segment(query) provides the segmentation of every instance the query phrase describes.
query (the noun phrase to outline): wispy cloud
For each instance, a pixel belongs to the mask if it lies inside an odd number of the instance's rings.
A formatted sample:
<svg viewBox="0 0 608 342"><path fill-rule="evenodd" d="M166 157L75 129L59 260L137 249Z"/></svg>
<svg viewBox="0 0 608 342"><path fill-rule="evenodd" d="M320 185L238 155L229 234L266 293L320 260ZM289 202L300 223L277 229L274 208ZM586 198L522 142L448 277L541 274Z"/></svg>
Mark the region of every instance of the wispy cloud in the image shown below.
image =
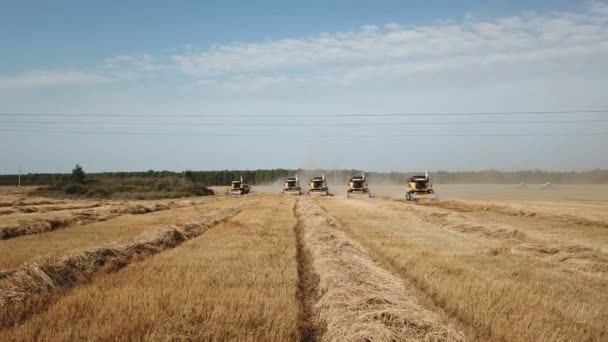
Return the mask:
<svg viewBox="0 0 608 342"><path fill-rule="evenodd" d="M64 70L62 71L28 71L18 75L8 76L0 76L0 89L29 89L63 85L95 84L111 80L106 76L95 73L84 72L75 70Z"/></svg>
<svg viewBox="0 0 608 342"><path fill-rule="evenodd" d="M109 69L121 69L125 67L138 70L154 70L155 66L153 62L153 57L149 54L141 54L139 55L120 55L105 59L105 67Z"/></svg>
<svg viewBox="0 0 608 342"><path fill-rule="evenodd" d="M151 54L139 54L137 55L120 55L105 59L104 64L103 72L106 73L112 77L121 80L135 80L139 78L143 75L151 74L167 70L172 68L172 65L158 63Z"/></svg>
<svg viewBox="0 0 608 342"><path fill-rule="evenodd" d="M64 70L33 70L25 71L19 74L4 76L0 75L0 89L24 90L57 86L82 85L92 85L103 83L130 80L138 80L141 76L146 75L153 74L173 66L155 63L154 58L149 54L141 54L139 55L120 55L105 59L102 65L85 70L78 70L74 69Z"/></svg>
<svg viewBox="0 0 608 342"><path fill-rule="evenodd" d="M556 12L544 15L526 14L489 21L480 21L471 16L461 23L451 23L414 27L407 27L392 22L382 27L366 25L355 31L333 33L298 39L285 39L255 43L236 43L215 46L205 50L173 55L173 62L185 74L199 79L202 84L232 89L241 85L245 88L292 84L352 84L385 78L409 77L414 74L424 74L463 70L485 70L489 67L522 66L534 67L536 63L584 63L590 59L597 61L608 60L608 6L600 2L590 2L583 13Z"/></svg>
<svg viewBox="0 0 608 342"><path fill-rule="evenodd" d="M538 69L552 67L559 72L578 65L590 65L608 73L608 6L605 2L591 1L582 12L555 12L544 14L527 13L515 16L485 21L470 13L459 23L453 20L422 26L406 26L396 23L388 23L383 26L365 25L353 31L325 33L310 37L282 39L249 43L237 43L222 44L199 50L190 46L169 56L163 53L149 54L120 55L105 59L101 64L86 71L73 70L25 72L15 76L0 76L0 88L24 89L75 84L92 84L111 81L146 81L154 78L175 80L187 84L194 84L224 92L235 92L304 86L348 86L365 85L369 82L408 82L418 77L459 78L454 75L492 74L513 67L522 75Z"/></svg>

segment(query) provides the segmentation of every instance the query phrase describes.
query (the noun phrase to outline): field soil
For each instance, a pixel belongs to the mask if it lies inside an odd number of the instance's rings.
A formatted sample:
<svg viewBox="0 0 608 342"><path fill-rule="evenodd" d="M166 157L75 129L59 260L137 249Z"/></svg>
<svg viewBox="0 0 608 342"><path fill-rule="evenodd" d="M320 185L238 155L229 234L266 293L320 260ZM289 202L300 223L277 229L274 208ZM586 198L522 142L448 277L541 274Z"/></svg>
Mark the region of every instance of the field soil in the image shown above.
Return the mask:
<svg viewBox="0 0 608 342"><path fill-rule="evenodd" d="M608 340L608 187L556 185L551 190L530 185L526 190L504 185L437 185L438 201L405 202L403 186L370 186L373 198L345 198L345 187L329 186L334 196L281 196L275 185L255 188L250 196L223 195L168 201L82 201L29 197L28 189L0 188L0 227L24 227L60 219L68 222L52 229L30 229L0 241L0 340L131 340L346 341L539 341L543 340L596 341ZM89 220L81 220L82 212L89 212Z"/></svg>

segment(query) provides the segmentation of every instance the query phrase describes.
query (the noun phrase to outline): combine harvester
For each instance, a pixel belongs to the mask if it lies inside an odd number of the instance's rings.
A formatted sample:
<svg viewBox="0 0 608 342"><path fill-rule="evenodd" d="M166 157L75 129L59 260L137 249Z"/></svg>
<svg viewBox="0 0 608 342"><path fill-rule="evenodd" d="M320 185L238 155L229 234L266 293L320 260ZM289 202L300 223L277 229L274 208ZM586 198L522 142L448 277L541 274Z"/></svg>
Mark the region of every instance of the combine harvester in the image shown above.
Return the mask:
<svg viewBox="0 0 608 342"><path fill-rule="evenodd" d="M351 177L348 184L347 197L348 199L353 195L360 195L364 197L370 198L370 192L366 181L364 172L360 177Z"/></svg>
<svg viewBox="0 0 608 342"><path fill-rule="evenodd" d="M299 182L297 174L295 177L291 177L286 179L284 183L284 190L283 188L282 193L283 195L290 194L300 195L302 194L301 189Z"/></svg>
<svg viewBox="0 0 608 342"><path fill-rule="evenodd" d="M229 190L229 194L236 195L243 195L247 194L251 191L251 187L245 182L244 181L242 176L241 175L240 180L232 181L231 183L231 187Z"/></svg>
<svg viewBox="0 0 608 342"><path fill-rule="evenodd" d="M419 199L438 199L432 187L429 176L427 171L424 176L413 176L408 179L408 187L407 192L405 197L407 201L415 201Z"/></svg>
<svg viewBox="0 0 608 342"><path fill-rule="evenodd" d="M330 195L326 180L324 175L323 173L321 177L313 177L310 182L310 188L308 191L308 195L312 195L313 194L317 195L326 196Z"/></svg>

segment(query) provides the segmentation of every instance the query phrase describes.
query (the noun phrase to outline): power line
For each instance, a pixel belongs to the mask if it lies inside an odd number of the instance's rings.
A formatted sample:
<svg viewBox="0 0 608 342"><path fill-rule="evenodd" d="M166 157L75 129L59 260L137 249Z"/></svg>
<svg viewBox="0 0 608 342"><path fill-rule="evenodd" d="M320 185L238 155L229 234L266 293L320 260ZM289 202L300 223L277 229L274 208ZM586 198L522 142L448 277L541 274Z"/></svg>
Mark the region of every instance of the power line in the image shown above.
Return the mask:
<svg viewBox="0 0 608 342"><path fill-rule="evenodd" d="M241 123L237 122L233 123L211 123L189 122L87 122L81 121L77 122L69 121L51 121L47 120L33 121L0 120L0 123L13 124L51 124L80 125L113 125L136 126L209 126L230 127L234 126L241 127L282 127L315 126L397 126L420 125L469 125L492 124L544 124L567 123L575 124L578 123L607 123L608 119L584 119L580 120L543 120L521 121L471 121L465 122L461 121L439 122L384 122L356 123L351 122L341 123Z"/></svg>
<svg viewBox="0 0 608 342"><path fill-rule="evenodd" d="M510 134L506 133L488 134L410 134L393 134L371 135L322 135L264 134L216 133L209 133L169 132L127 132L73 131L24 130L0 129L0 132L25 133L71 134L98 135L116 135L139 136L181 136L204 137L274 137L297 138L387 138L410 137L529 137L552 136L608 136L608 132L601 132L595 133L591 132L569 133L516 133Z"/></svg>
<svg viewBox="0 0 608 342"><path fill-rule="evenodd" d="M329 113L321 114L236 114L229 113L219 114L136 114L102 114L82 113L78 114L58 113L12 113L6 112L0 113L0 116L13 117L134 117L157 118L260 118L313 118L346 117L393 117L416 116L466 116L521 115L552 115L575 114L608 114L608 109L594 110L569 110L547 111L515 111L461 112L421 112L399 113L369 113L347 114L333 114Z"/></svg>

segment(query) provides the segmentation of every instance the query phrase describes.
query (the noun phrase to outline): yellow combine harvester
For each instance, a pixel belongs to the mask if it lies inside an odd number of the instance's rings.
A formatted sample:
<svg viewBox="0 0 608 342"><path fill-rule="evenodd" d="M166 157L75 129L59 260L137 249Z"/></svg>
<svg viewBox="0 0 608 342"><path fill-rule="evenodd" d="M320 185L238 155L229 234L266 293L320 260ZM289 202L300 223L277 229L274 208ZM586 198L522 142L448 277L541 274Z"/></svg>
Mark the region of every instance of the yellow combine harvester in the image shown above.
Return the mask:
<svg viewBox="0 0 608 342"><path fill-rule="evenodd" d="M284 190L283 188L282 193L283 195L290 194L302 195L301 189L301 187L298 180L298 176L296 175L295 177L291 177L286 179L284 183Z"/></svg>
<svg viewBox="0 0 608 342"><path fill-rule="evenodd" d="M322 177L314 177L310 182L310 188L308 191L308 195L317 194L323 196L327 196L329 195L329 191L326 180L324 175L320 176Z"/></svg>
<svg viewBox="0 0 608 342"><path fill-rule="evenodd" d="M231 182L231 188L229 189L229 193L233 195L243 195L248 193L251 191L251 187L245 182L244 181L242 176L241 175L240 180L236 180Z"/></svg>
<svg viewBox="0 0 608 342"><path fill-rule="evenodd" d="M413 176L408 179L408 187L406 195L406 200L411 201L415 201L419 199L438 199L432 187L429 176L427 171L424 176Z"/></svg>
<svg viewBox="0 0 608 342"><path fill-rule="evenodd" d="M351 177L348 184L347 198L351 197L353 194L358 195L366 196L368 199L370 196L370 192L367 183L365 179L365 175L364 173L359 177Z"/></svg>

